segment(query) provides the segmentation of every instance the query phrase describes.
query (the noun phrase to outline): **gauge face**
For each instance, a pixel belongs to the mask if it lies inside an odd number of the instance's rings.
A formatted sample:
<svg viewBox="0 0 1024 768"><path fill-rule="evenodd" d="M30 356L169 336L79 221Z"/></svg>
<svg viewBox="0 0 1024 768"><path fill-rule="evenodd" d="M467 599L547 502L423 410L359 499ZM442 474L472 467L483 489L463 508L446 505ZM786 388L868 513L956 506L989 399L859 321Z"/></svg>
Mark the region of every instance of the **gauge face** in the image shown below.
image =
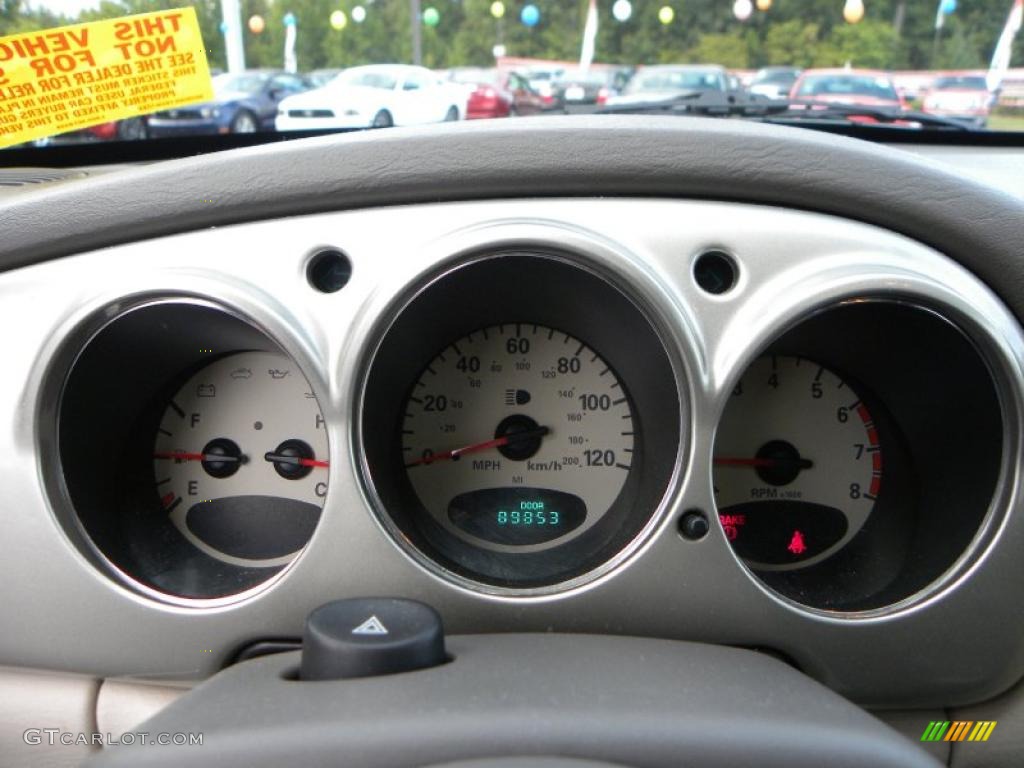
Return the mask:
<svg viewBox="0 0 1024 768"><path fill-rule="evenodd" d="M583 533L609 510L621 492L633 465L634 423L630 400L615 372L588 345L566 333L537 324L513 323L480 329L452 343L431 361L414 385L405 405L401 446L408 479L425 510L450 533L481 548L502 551L536 551L559 545Z"/></svg>
<svg viewBox="0 0 1024 768"><path fill-rule="evenodd" d="M313 534L327 493L328 443L323 419L310 386L296 365L284 355L264 352L248 352L227 356L198 371L174 396L164 412L155 443L153 460L156 486L163 507L177 530L198 549L221 562L244 567L278 567L290 562Z"/></svg>
<svg viewBox="0 0 1024 768"><path fill-rule="evenodd" d="M812 361L795 357L773 355L759 358L748 369L732 393L716 437L714 461L715 494L720 520L733 549L752 567L771 571L800 568L822 561L842 548L862 527L875 506L882 480L882 455L877 431L869 411L855 391L834 373Z"/></svg>

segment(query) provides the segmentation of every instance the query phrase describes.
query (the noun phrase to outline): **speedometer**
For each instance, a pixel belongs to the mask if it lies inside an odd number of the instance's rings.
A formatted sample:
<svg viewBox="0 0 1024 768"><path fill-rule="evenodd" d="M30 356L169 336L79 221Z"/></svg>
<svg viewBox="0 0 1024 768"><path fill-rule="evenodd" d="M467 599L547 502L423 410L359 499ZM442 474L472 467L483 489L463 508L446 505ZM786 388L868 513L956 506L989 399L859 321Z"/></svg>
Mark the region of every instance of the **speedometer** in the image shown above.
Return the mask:
<svg viewBox="0 0 1024 768"><path fill-rule="evenodd" d="M632 466L635 431L630 399L617 375L598 353L568 333L533 323L507 323L479 329L450 344L431 360L413 386L403 410L401 450L409 482L424 508L438 524L457 537L482 548L499 551L540 551L578 537L602 518L622 492Z"/></svg>

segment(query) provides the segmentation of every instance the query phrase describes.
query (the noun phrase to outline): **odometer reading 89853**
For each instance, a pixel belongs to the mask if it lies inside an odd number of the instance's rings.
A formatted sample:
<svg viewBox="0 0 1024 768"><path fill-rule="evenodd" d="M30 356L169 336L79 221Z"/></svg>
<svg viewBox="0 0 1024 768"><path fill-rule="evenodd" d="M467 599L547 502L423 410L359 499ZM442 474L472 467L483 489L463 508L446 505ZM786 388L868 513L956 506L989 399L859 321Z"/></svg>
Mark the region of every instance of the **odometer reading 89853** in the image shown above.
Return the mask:
<svg viewBox="0 0 1024 768"><path fill-rule="evenodd" d="M632 468L635 431L629 399L616 375L598 354L572 335L540 325L513 323L480 329L451 344L433 359L420 376L408 398L402 426L402 454L411 485L426 511L449 532L478 546L499 550L530 551L557 545L591 527L613 506Z"/></svg>

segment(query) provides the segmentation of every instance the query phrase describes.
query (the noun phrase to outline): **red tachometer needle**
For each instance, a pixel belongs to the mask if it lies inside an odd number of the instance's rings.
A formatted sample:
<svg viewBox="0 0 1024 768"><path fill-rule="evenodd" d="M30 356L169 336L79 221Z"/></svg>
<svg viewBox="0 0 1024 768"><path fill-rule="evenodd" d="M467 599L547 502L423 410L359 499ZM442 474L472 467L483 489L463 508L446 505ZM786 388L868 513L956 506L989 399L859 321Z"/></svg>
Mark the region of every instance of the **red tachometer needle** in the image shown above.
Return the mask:
<svg viewBox="0 0 1024 768"><path fill-rule="evenodd" d="M405 464L409 467L433 463L439 461L456 459L464 454L482 451L507 445L512 442L516 442L526 439L543 436L549 433L549 427L540 427L534 430L510 433L501 437L462 447L449 451L435 454L431 454Z"/></svg>
<svg viewBox="0 0 1024 768"><path fill-rule="evenodd" d="M712 462L716 465L729 466L770 467L774 467L786 464L791 464L795 462L801 468L811 468L814 464L808 459L800 458L793 460L789 460L782 458L744 458L722 457L715 457Z"/></svg>
<svg viewBox="0 0 1024 768"><path fill-rule="evenodd" d="M713 461L715 465L736 466L769 467L775 466L777 462L773 459L745 458L722 458L716 457Z"/></svg>
<svg viewBox="0 0 1024 768"><path fill-rule="evenodd" d="M213 456L208 454L185 452L178 451L176 452L155 452L153 455L155 459L170 459L182 461L230 460L238 460L233 457L219 456Z"/></svg>

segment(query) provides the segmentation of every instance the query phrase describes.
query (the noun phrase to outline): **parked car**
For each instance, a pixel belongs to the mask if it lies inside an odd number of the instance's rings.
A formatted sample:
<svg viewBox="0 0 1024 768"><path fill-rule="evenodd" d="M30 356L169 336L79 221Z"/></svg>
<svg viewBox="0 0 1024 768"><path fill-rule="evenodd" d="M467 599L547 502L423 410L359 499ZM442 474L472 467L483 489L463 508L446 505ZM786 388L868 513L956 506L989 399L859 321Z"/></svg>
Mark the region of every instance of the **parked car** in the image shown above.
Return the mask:
<svg viewBox="0 0 1024 768"><path fill-rule="evenodd" d="M278 104L288 96L303 92L313 87L312 82L304 76L280 71L255 70L237 74L224 74L213 78L214 97L212 101L168 110L154 114L148 120L150 135L154 137L201 134L249 133L273 130Z"/></svg>
<svg viewBox="0 0 1024 768"><path fill-rule="evenodd" d="M997 99L997 95L989 91L986 79L983 75L948 75L937 77L932 86L924 95L922 108L924 112L960 120L975 127L981 128L986 127L991 109Z"/></svg>
<svg viewBox="0 0 1024 768"><path fill-rule="evenodd" d="M898 109L907 109L907 104L888 73L874 70L834 69L817 69L804 71L791 88L789 96L792 102L810 101L870 107L890 107Z"/></svg>
<svg viewBox="0 0 1024 768"><path fill-rule="evenodd" d="M540 95L532 89L525 77L517 72L511 71L503 73L494 68L455 68L447 72L448 81L466 86L467 100L465 115L466 119L492 118L537 114L544 110L545 105Z"/></svg>
<svg viewBox="0 0 1024 768"><path fill-rule="evenodd" d="M102 141L119 141L140 140L148 138L146 118L142 116L115 121L106 122L86 128L36 140L30 143L34 146L41 147L45 146Z"/></svg>
<svg viewBox="0 0 1024 768"><path fill-rule="evenodd" d="M729 81L727 72L723 67L716 65L658 65L641 67L625 87L621 95L609 97L606 102L610 106L618 106L653 101L667 100L685 93L696 92L718 92L725 94L729 89Z"/></svg>
<svg viewBox="0 0 1024 768"><path fill-rule="evenodd" d="M608 99L619 92L627 80L624 70L612 67L601 67L584 70L574 69L565 71L554 84L554 100L558 107L571 112L587 111L591 108L605 104Z"/></svg>
<svg viewBox="0 0 1024 768"><path fill-rule="evenodd" d="M277 130L282 131L388 127L394 125L410 125L460 120L466 112L467 94L463 87L442 80L434 73L424 67L404 65L368 65L348 69L323 87L285 99L279 105L276 122Z"/></svg>
<svg viewBox="0 0 1024 768"><path fill-rule="evenodd" d="M750 94L775 99L786 98L802 72L801 68L791 67L765 67L757 71L748 89Z"/></svg>
<svg viewBox="0 0 1024 768"><path fill-rule="evenodd" d="M535 66L528 69L525 74L530 87L539 94L542 99L546 109L555 109L560 108L555 99L555 83L563 76L565 69L561 67L551 67Z"/></svg>

